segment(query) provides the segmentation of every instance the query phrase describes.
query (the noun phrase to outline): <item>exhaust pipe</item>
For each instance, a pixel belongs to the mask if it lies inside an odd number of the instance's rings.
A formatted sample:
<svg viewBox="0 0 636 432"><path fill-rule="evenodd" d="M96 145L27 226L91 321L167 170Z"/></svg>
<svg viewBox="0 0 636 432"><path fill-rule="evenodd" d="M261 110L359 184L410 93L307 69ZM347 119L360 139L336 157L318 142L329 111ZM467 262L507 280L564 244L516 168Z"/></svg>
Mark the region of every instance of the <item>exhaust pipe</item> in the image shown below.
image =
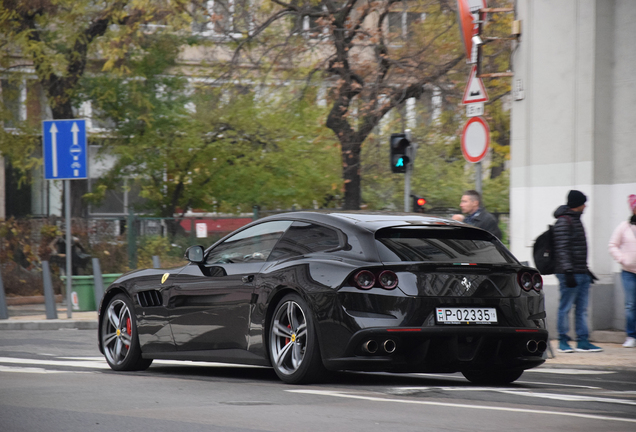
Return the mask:
<svg viewBox="0 0 636 432"><path fill-rule="evenodd" d="M540 354L541 353L545 352L547 348L547 344L546 341L538 341L537 344L537 350Z"/></svg>
<svg viewBox="0 0 636 432"><path fill-rule="evenodd" d="M384 342L383 347L386 353L390 354L394 352L396 349L396 344L393 340L389 339Z"/></svg>
<svg viewBox="0 0 636 432"><path fill-rule="evenodd" d="M377 352L378 348L378 344L377 342L373 340L369 340L363 344L363 350L369 354L373 354Z"/></svg>
<svg viewBox="0 0 636 432"><path fill-rule="evenodd" d="M531 353L535 353L537 350L537 342L534 340L529 340L526 345L527 350Z"/></svg>

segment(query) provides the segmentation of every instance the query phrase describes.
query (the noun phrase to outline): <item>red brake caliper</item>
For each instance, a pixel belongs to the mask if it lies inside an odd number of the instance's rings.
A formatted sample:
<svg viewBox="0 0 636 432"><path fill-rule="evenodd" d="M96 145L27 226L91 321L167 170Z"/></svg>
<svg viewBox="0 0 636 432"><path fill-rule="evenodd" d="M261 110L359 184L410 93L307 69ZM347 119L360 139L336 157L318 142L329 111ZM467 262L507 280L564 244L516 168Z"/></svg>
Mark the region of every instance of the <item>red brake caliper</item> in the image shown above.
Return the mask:
<svg viewBox="0 0 636 432"><path fill-rule="evenodd" d="M289 338L285 338L285 345L289 344L291 341L291 339ZM289 323L287 327L289 329L291 329L291 325Z"/></svg>
<svg viewBox="0 0 636 432"><path fill-rule="evenodd" d="M126 320L126 333L129 335L131 335L131 320L129 316ZM126 348L129 348L129 345L126 345Z"/></svg>

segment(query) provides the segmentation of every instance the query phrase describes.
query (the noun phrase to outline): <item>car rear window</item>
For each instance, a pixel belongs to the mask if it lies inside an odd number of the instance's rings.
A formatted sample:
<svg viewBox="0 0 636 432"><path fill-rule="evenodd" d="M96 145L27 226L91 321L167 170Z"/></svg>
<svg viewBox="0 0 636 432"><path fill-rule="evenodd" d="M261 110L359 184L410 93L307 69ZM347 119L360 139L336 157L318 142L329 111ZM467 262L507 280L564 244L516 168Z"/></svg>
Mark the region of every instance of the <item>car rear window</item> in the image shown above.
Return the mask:
<svg viewBox="0 0 636 432"><path fill-rule="evenodd" d="M408 227L406 228L392 228L380 230L375 235L378 252L383 262L415 261L443 262L456 263L497 264L514 262L514 258L491 234L476 229L455 227Z"/></svg>

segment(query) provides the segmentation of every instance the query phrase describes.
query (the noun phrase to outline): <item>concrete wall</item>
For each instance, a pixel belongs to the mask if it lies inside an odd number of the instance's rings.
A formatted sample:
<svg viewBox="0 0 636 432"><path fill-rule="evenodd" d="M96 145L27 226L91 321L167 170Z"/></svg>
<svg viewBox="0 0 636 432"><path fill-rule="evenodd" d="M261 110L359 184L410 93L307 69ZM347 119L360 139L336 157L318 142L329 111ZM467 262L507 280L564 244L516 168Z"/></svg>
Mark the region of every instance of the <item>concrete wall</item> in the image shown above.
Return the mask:
<svg viewBox="0 0 636 432"><path fill-rule="evenodd" d="M579 189L588 195L588 206L582 219L588 236L589 266L601 280L592 286L590 314L591 329L624 328L624 319L622 287L615 276L619 269L607 252L607 244L614 227L628 216L627 195L636 192L636 84L636 51L633 40L636 29L636 2L627 0L518 0L516 19L522 20L523 33L514 57L514 85L521 79L525 97L512 103L511 176L511 249L519 259L532 261L532 246L535 238L554 221L553 212L560 205L565 203L569 189ZM548 275L545 279L549 327L553 333L556 328L556 307L559 295L556 278Z"/></svg>

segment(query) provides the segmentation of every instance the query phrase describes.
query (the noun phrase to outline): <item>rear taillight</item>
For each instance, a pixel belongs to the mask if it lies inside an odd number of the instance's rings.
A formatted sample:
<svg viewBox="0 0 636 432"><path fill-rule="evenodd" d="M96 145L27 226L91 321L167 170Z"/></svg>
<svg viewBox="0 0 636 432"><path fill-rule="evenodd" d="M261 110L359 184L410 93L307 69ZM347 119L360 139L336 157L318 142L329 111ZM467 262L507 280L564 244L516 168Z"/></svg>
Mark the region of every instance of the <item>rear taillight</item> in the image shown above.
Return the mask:
<svg viewBox="0 0 636 432"><path fill-rule="evenodd" d="M526 291L530 291L532 288L532 275L528 272L523 272L518 274L518 282L522 289Z"/></svg>
<svg viewBox="0 0 636 432"><path fill-rule="evenodd" d="M542 290L543 285L543 281L541 276L539 273L535 272L522 271L518 273L517 278L519 284L524 291L529 291L534 290L538 292Z"/></svg>
<svg viewBox="0 0 636 432"><path fill-rule="evenodd" d="M354 276L354 282L358 288L366 290L370 289L374 286L375 282L375 275L371 272L367 270L363 270L359 272Z"/></svg>
<svg viewBox="0 0 636 432"><path fill-rule="evenodd" d="M540 273L534 273L532 277L532 284L533 284L532 288L536 291L538 292L542 290L543 284L542 275L541 277Z"/></svg>
<svg viewBox="0 0 636 432"><path fill-rule="evenodd" d="M368 290L374 287L380 287L387 290L391 290L396 288L398 284L398 277L395 272L388 270L376 271L362 270L353 275L353 285L360 289Z"/></svg>
<svg viewBox="0 0 636 432"><path fill-rule="evenodd" d="M392 290L397 286L398 282L398 278L396 274L392 271L388 270L385 270L380 273L378 277L378 281L381 287L388 290Z"/></svg>

